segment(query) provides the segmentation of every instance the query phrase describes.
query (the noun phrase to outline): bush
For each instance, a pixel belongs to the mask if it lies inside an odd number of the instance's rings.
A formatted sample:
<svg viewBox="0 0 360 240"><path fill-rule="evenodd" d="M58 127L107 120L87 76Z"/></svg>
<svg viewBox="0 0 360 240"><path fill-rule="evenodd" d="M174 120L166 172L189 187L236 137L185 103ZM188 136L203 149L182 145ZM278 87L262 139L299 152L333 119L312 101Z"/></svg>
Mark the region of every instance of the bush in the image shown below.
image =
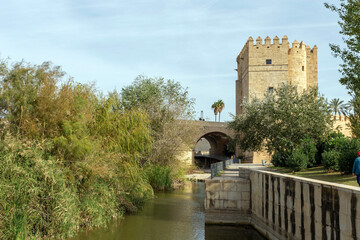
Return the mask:
<svg viewBox="0 0 360 240"><path fill-rule="evenodd" d="M299 147L297 148L308 157L308 166L306 167L313 167L316 163L316 159L317 149L315 144L315 140L310 138L311 137L307 137L303 139L302 139Z"/></svg>
<svg viewBox="0 0 360 240"><path fill-rule="evenodd" d="M285 161L286 163L286 157L289 155L276 151L272 156L272 161L271 159L272 164L276 167L284 167L286 166Z"/></svg>
<svg viewBox="0 0 360 240"><path fill-rule="evenodd" d="M332 153L336 156L330 156L330 153L326 153L323 157L323 162L325 169L343 172L344 173L351 173L354 160L358 156L356 155L360 148L360 144L359 140L345 137L340 134L331 136L325 144L324 150L325 149L324 153L334 151L338 152L338 154ZM338 155L338 160L335 160L335 157ZM334 163L334 166L329 165ZM328 159L324 159L325 156Z"/></svg>
<svg viewBox="0 0 360 240"><path fill-rule="evenodd" d="M31 146L31 144L19 142L15 140L11 140L9 144L2 142L3 147L0 151L0 206L0 239L29 239L54 238L58 239L67 238L73 234L78 230L80 220L79 201L76 189L68 180L70 171L57 163L53 158L44 159L42 150L38 150L44 147L40 145Z"/></svg>
<svg viewBox="0 0 360 240"><path fill-rule="evenodd" d="M152 165L152 164L147 167L146 171L150 185L156 190L168 190L172 189L172 179L171 174L172 170L170 166Z"/></svg>
<svg viewBox="0 0 360 240"><path fill-rule="evenodd" d="M360 144L359 140L355 139L347 139L347 141L343 144L339 150L340 150L339 164L339 171L347 174L352 172L353 165L354 161L357 156L357 153L360 149Z"/></svg>
<svg viewBox="0 0 360 240"><path fill-rule="evenodd" d="M297 149L293 152L292 156L289 157L287 161L287 164L290 169L295 171L299 171L303 169L307 168L307 167L309 163L309 159L307 155L301 150L303 149Z"/></svg>
<svg viewBox="0 0 360 240"><path fill-rule="evenodd" d="M336 150L332 149L334 150L324 151L322 154L322 163L325 169L328 170L339 171L339 166L340 152Z"/></svg>

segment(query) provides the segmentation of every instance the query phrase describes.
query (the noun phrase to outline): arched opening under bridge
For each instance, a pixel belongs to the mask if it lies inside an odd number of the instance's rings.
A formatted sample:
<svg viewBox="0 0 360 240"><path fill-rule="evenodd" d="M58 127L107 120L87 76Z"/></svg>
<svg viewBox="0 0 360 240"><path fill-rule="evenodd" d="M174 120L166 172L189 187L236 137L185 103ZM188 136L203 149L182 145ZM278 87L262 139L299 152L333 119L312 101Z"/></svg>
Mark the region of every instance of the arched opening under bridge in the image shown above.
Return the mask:
<svg viewBox="0 0 360 240"><path fill-rule="evenodd" d="M210 168L210 164L220 161L228 159L235 154L233 152L228 150L228 145L232 139L228 135L222 132L209 132L200 137L197 141L194 150L194 164L199 168L206 169Z"/></svg>

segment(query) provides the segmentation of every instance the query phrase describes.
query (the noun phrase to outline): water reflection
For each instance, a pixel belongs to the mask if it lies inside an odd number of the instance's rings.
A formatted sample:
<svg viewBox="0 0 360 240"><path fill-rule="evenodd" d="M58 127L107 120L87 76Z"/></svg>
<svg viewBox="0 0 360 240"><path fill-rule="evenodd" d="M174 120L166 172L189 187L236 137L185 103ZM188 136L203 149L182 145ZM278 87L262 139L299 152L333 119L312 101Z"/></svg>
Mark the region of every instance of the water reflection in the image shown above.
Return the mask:
<svg viewBox="0 0 360 240"><path fill-rule="evenodd" d="M128 240L204 240L206 235L206 240L223 239L261 239L253 230L246 228L223 226L205 226L204 221L204 183L190 183L182 189L169 193L158 193L156 198L145 205L143 210L135 215L126 216L124 220L115 221L107 229L98 229L81 233L74 240L96 240L100 239L109 240L121 239ZM243 238L248 235L251 238Z"/></svg>

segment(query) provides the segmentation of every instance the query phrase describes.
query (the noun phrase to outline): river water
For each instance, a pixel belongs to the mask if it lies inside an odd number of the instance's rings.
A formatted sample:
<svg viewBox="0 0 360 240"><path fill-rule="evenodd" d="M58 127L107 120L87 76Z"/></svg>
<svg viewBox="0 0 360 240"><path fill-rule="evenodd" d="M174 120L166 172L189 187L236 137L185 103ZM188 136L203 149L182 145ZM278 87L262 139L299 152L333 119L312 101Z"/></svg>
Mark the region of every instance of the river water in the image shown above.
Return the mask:
<svg viewBox="0 0 360 240"><path fill-rule="evenodd" d="M204 225L204 183L188 183L184 188L166 193L157 193L156 198L148 202L141 211L134 215L127 215L124 219L115 221L106 228L102 228L81 232L74 240L119 240L208 240L223 240L242 239L247 240L254 239L264 239L260 234L248 226L226 226Z"/></svg>

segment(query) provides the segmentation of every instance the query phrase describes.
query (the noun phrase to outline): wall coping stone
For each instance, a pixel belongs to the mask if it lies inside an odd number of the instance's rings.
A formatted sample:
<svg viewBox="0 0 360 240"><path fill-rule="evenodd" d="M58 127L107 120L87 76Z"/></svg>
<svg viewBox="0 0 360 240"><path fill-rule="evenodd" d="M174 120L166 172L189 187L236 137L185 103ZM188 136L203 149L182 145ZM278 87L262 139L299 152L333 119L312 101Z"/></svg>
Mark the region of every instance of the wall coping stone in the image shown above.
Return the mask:
<svg viewBox="0 0 360 240"><path fill-rule="evenodd" d="M334 188L343 190L351 192L355 191L356 192L360 193L360 187L351 186L343 184L334 183L320 180L315 179L307 178L285 174L268 171L260 170L257 169L245 168L248 169L251 171L258 172L262 173L276 176L280 178L293 178L299 180L299 182L307 183L311 183L315 185L321 186L322 185L326 185ZM356 179L354 176L354 181L356 181Z"/></svg>

